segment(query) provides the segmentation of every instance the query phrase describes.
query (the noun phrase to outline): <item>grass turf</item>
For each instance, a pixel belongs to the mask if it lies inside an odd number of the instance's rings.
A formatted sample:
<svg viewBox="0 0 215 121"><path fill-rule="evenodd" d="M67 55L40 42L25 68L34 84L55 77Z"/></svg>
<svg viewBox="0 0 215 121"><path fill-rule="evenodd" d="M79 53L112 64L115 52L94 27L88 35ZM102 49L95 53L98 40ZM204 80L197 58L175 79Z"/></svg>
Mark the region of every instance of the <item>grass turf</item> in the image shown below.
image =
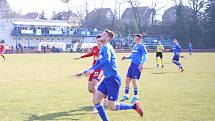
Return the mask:
<svg viewBox="0 0 215 121"><path fill-rule="evenodd" d="M51 120L65 121L77 120L82 121L100 121L99 115L91 114L92 108L91 98L92 94L88 93L87 88L87 78L83 77L78 79L70 76L73 74L89 67L90 67L93 58L83 59L79 61L74 61L73 58L82 55L77 53L75 54L40 54L6 55L7 59L6 61L0 60L0 121L53 121ZM172 54L167 53L164 55L165 64L164 68L156 68L155 57L154 59L155 54L149 54L147 63L139 81L140 87L139 96L144 108L145 114L143 118L140 118L138 114L133 110L127 111L121 111L113 112L107 109L107 115L111 121L215 121L215 72L214 67L215 57L215 53L194 53L192 57L185 53L186 59L181 59L185 69L183 73L179 72L177 67L171 63ZM120 59L123 55L128 55L128 53L124 53L122 54L118 54L118 63L122 80L123 80L120 93L119 100L122 97L124 90L126 72L130 63L128 60L121 62ZM130 95L132 98L133 93L133 89L131 89Z"/></svg>

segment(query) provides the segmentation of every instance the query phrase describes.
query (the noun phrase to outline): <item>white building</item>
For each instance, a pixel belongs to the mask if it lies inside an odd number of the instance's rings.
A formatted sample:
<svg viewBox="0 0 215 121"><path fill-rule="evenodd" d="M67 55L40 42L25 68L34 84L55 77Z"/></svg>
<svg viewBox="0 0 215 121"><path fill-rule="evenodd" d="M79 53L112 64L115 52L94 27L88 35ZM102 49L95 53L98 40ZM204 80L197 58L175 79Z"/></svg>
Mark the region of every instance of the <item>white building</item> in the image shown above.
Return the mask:
<svg viewBox="0 0 215 121"><path fill-rule="evenodd" d="M69 46L73 43L78 42L76 41L88 43L88 42L94 42L96 34L93 35L87 30L76 29L72 28L71 24L66 21L52 20L43 20L27 19L24 19L20 20L0 20L0 40L3 40L6 45L10 45L15 47L18 43L25 47L33 48L37 48L40 42L62 42L66 43L67 46Z"/></svg>

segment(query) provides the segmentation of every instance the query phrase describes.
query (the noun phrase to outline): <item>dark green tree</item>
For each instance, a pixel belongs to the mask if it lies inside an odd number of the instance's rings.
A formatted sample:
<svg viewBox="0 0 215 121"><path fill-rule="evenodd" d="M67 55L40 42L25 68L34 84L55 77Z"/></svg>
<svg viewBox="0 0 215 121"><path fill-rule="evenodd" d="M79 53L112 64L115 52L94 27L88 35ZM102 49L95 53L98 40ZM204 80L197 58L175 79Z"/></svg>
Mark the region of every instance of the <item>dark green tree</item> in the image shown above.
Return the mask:
<svg viewBox="0 0 215 121"><path fill-rule="evenodd" d="M204 27L205 27L204 31L205 29L205 33L204 35L205 41L204 41L206 46L209 48L215 48L215 1L213 0L208 0L207 9L206 7L205 13L205 17L204 21L205 25Z"/></svg>
<svg viewBox="0 0 215 121"><path fill-rule="evenodd" d="M176 5L176 20L174 24L174 36L177 40L178 39L182 46L186 47L187 44L190 38L189 33L190 26L189 23L189 18L190 17L186 16L185 11L185 7L181 2L180 4Z"/></svg>

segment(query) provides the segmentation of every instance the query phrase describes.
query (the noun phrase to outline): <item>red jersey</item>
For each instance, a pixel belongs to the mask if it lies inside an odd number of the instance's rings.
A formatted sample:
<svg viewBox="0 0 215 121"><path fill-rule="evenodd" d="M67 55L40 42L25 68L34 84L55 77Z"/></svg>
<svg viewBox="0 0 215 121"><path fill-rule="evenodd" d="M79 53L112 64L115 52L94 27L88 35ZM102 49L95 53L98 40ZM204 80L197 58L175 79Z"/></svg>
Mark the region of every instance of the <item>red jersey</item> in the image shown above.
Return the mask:
<svg viewBox="0 0 215 121"><path fill-rule="evenodd" d="M0 44L0 52L1 54L4 50L4 45L2 44Z"/></svg>
<svg viewBox="0 0 215 121"><path fill-rule="evenodd" d="M93 50L89 53L80 57L80 58L84 58L93 56L94 60L93 58L93 65L95 65L95 64L98 59L98 55L100 51L99 47L97 46L95 46L91 49Z"/></svg>

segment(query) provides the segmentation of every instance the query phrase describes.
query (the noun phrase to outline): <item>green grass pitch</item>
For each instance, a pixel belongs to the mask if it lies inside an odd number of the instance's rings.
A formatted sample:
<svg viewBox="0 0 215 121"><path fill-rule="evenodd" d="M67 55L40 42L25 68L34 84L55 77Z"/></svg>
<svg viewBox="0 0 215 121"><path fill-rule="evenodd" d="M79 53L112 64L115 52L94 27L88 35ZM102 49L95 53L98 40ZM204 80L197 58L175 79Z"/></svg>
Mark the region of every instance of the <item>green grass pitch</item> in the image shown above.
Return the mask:
<svg viewBox="0 0 215 121"><path fill-rule="evenodd" d="M75 54L28 54L6 55L7 59L6 61L0 60L0 121L69 121L73 120L82 121L100 121L98 114L91 114L92 106L91 100L92 94L88 93L87 86L87 77L82 77L78 79L70 76L73 74L89 67L92 62L92 58L84 59L77 61L73 60L73 58L82 55L75 52ZM183 73L179 72L177 67L171 63L172 53L168 53L164 54L165 60L164 58L165 64L164 69L160 68L156 68L154 53L150 53L139 83L140 83L140 101L144 103L143 107L145 112L144 117L140 118L138 114L133 110L127 111L121 111L113 112L107 109L106 111L110 121L215 121L215 68L214 64L215 60L215 53L194 53L192 57L185 53L186 59L181 59L185 69ZM122 78L122 84L119 98L121 98L124 92L125 76L130 63L128 60L121 62L120 59L123 55L129 55L129 53L118 53L118 65L120 70L120 74ZM131 90L131 97L133 94L133 90Z"/></svg>

